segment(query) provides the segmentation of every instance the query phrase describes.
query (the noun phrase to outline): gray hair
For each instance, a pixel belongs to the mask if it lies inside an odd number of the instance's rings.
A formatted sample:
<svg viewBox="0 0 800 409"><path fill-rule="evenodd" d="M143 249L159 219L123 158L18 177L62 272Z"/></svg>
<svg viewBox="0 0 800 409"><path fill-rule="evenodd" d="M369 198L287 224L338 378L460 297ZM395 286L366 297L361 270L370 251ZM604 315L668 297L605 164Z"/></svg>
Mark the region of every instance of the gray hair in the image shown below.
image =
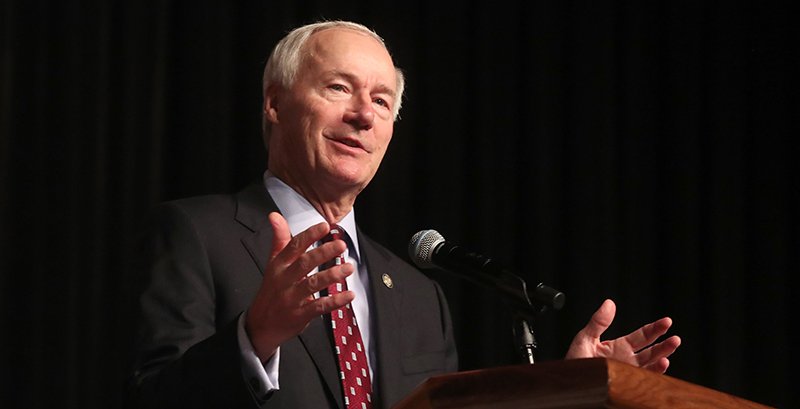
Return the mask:
<svg viewBox="0 0 800 409"><path fill-rule="evenodd" d="M368 35L376 40L386 49L385 42L377 33L365 26L357 23L336 20L338 21L326 21L310 24L294 29L277 43L268 60L264 70L262 82L262 95L266 96L267 90L274 85L278 85L286 89L290 88L293 84L303 59L303 49L311 35L324 30L335 28L347 28ZM398 119L401 106L405 83L404 75L400 69L395 66L396 76L396 88L397 95L395 104L392 112L394 120ZM270 125L264 116L262 120L262 128L265 143L267 144Z"/></svg>

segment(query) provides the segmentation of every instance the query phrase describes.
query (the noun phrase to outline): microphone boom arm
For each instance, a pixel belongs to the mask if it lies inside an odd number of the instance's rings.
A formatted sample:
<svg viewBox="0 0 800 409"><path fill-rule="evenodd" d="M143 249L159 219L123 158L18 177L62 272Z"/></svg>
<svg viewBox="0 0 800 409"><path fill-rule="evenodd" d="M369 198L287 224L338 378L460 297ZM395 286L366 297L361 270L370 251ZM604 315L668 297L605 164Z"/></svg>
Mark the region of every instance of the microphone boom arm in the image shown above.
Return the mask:
<svg viewBox="0 0 800 409"><path fill-rule="evenodd" d="M502 294L515 310L531 317L550 309L559 310L563 307L565 300L565 295L559 291L540 283L530 290L525 280L513 273L499 266L491 258L466 250L459 246L448 242L442 242L434 249L435 253L447 256L440 259L448 261L441 267L455 273L462 273L460 276L476 284L493 289ZM463 274L466 270L470 274Z"/></svg>
<svg viewBox="0 0 800 409"><path fill-rule="evenodd" d="M513 330L515 341L521 352L524 362L534 364L533 352L537 345L531 325L535 317L548 309L560 310L565 302L565 295L559 291L540 283L534 289L529 289L527 283L519 276L499 266L490 258L464 249L446 241L436 230L423 230L414 235L409 244L409 255L420 268L438 267L455 274L478 285L487 287L500 293L504 299L514 310L514 323Z"/></svg>

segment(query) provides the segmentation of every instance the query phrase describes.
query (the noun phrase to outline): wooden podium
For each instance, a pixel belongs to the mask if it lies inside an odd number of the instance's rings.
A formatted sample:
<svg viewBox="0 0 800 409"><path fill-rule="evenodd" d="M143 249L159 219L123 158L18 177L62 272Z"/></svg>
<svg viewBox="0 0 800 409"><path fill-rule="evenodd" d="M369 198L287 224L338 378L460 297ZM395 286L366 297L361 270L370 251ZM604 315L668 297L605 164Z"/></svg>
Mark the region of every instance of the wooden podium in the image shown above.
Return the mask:
<svg viewBox="0 0 800 409"><path fill-rule="evenodd" d="M737 408L769 408L760 404L668 376L655 373L616 361L599 358L557 361L461 372L429 378L392 409L495 409L618 408L633 409L714 408L718 409Z"/></svg>

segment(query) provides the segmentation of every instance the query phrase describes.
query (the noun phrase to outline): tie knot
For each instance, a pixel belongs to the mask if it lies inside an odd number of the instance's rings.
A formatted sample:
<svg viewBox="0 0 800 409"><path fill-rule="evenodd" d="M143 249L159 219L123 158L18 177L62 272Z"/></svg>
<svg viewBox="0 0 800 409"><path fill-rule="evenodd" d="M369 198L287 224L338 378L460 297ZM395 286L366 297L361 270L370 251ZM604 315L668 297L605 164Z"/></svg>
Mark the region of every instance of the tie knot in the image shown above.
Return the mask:
<svg viewBox="0 0 800 409"><path fill-rule="evenodd" d="M346 232L339 226L332 223L330 231L327 235L320 240L323 244L334 240L346 240Z"/></svg>
<svg viewBox="0 0 800 409"><path fill-rule="evenodd" d="M343 229L341 229L338 225L334 224L332 224L330 232L331 240L335 240L344 239L344 235L346 234Z"/></svg>
<svg viewBox="0 0 800 409"><path fill-rule="evenodd" d="M322 238L320 242L324 244L325 243L335 240L343 240L347 243L346 237L347 235L345 231L339 226L332 223L330 232L326 236ZM345 263L345 254L343 253L336 257L336 258L329 262L324 263L323 265L319 267L320 271L331 267L335 265L340 265ZM349 248L349 242L348 245Z"/></svg>

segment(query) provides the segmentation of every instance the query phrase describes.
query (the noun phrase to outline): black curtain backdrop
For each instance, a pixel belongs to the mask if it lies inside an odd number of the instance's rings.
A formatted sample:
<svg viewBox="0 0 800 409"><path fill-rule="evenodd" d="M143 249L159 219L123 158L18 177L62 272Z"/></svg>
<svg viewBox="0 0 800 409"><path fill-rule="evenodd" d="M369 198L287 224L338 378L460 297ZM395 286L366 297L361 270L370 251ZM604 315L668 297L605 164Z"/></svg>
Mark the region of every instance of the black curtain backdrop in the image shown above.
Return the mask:
<svg viewBox="0 0 800 409"><path fill-rule="evenodd" d="M799 308L788 278L798 273L800 186L798 164L798 21L787 7L769 2L713 1L466 1L459 5L420 1L311 1L287 2L161 1L151 2L3 0L0 10L0 344L3 408L119 408L131 354L135 295L142 282L131 271L139 225L149 209L160 201L197 194L234 191L259 178L266 164L260 137L260 77L268 51L289 28L320 19L354 19L382 33L409 80L405 106L382 170L357 203L357 219L366 231L402 255L413 232L434 227L450 240L495 257L533 283L542 281L567 293L567 306L536 321L539 360L560 359L574 334L606 297L617 301L619 314L608 336L619 336L659 316L670 315L684 344L673 358L669 375L777 407L800 407L791 379L799 360L789 341L790 322ZM494 295L443 272L433 271L452 303L463 370L518 363L512 344L510 311Z"/></svg>

